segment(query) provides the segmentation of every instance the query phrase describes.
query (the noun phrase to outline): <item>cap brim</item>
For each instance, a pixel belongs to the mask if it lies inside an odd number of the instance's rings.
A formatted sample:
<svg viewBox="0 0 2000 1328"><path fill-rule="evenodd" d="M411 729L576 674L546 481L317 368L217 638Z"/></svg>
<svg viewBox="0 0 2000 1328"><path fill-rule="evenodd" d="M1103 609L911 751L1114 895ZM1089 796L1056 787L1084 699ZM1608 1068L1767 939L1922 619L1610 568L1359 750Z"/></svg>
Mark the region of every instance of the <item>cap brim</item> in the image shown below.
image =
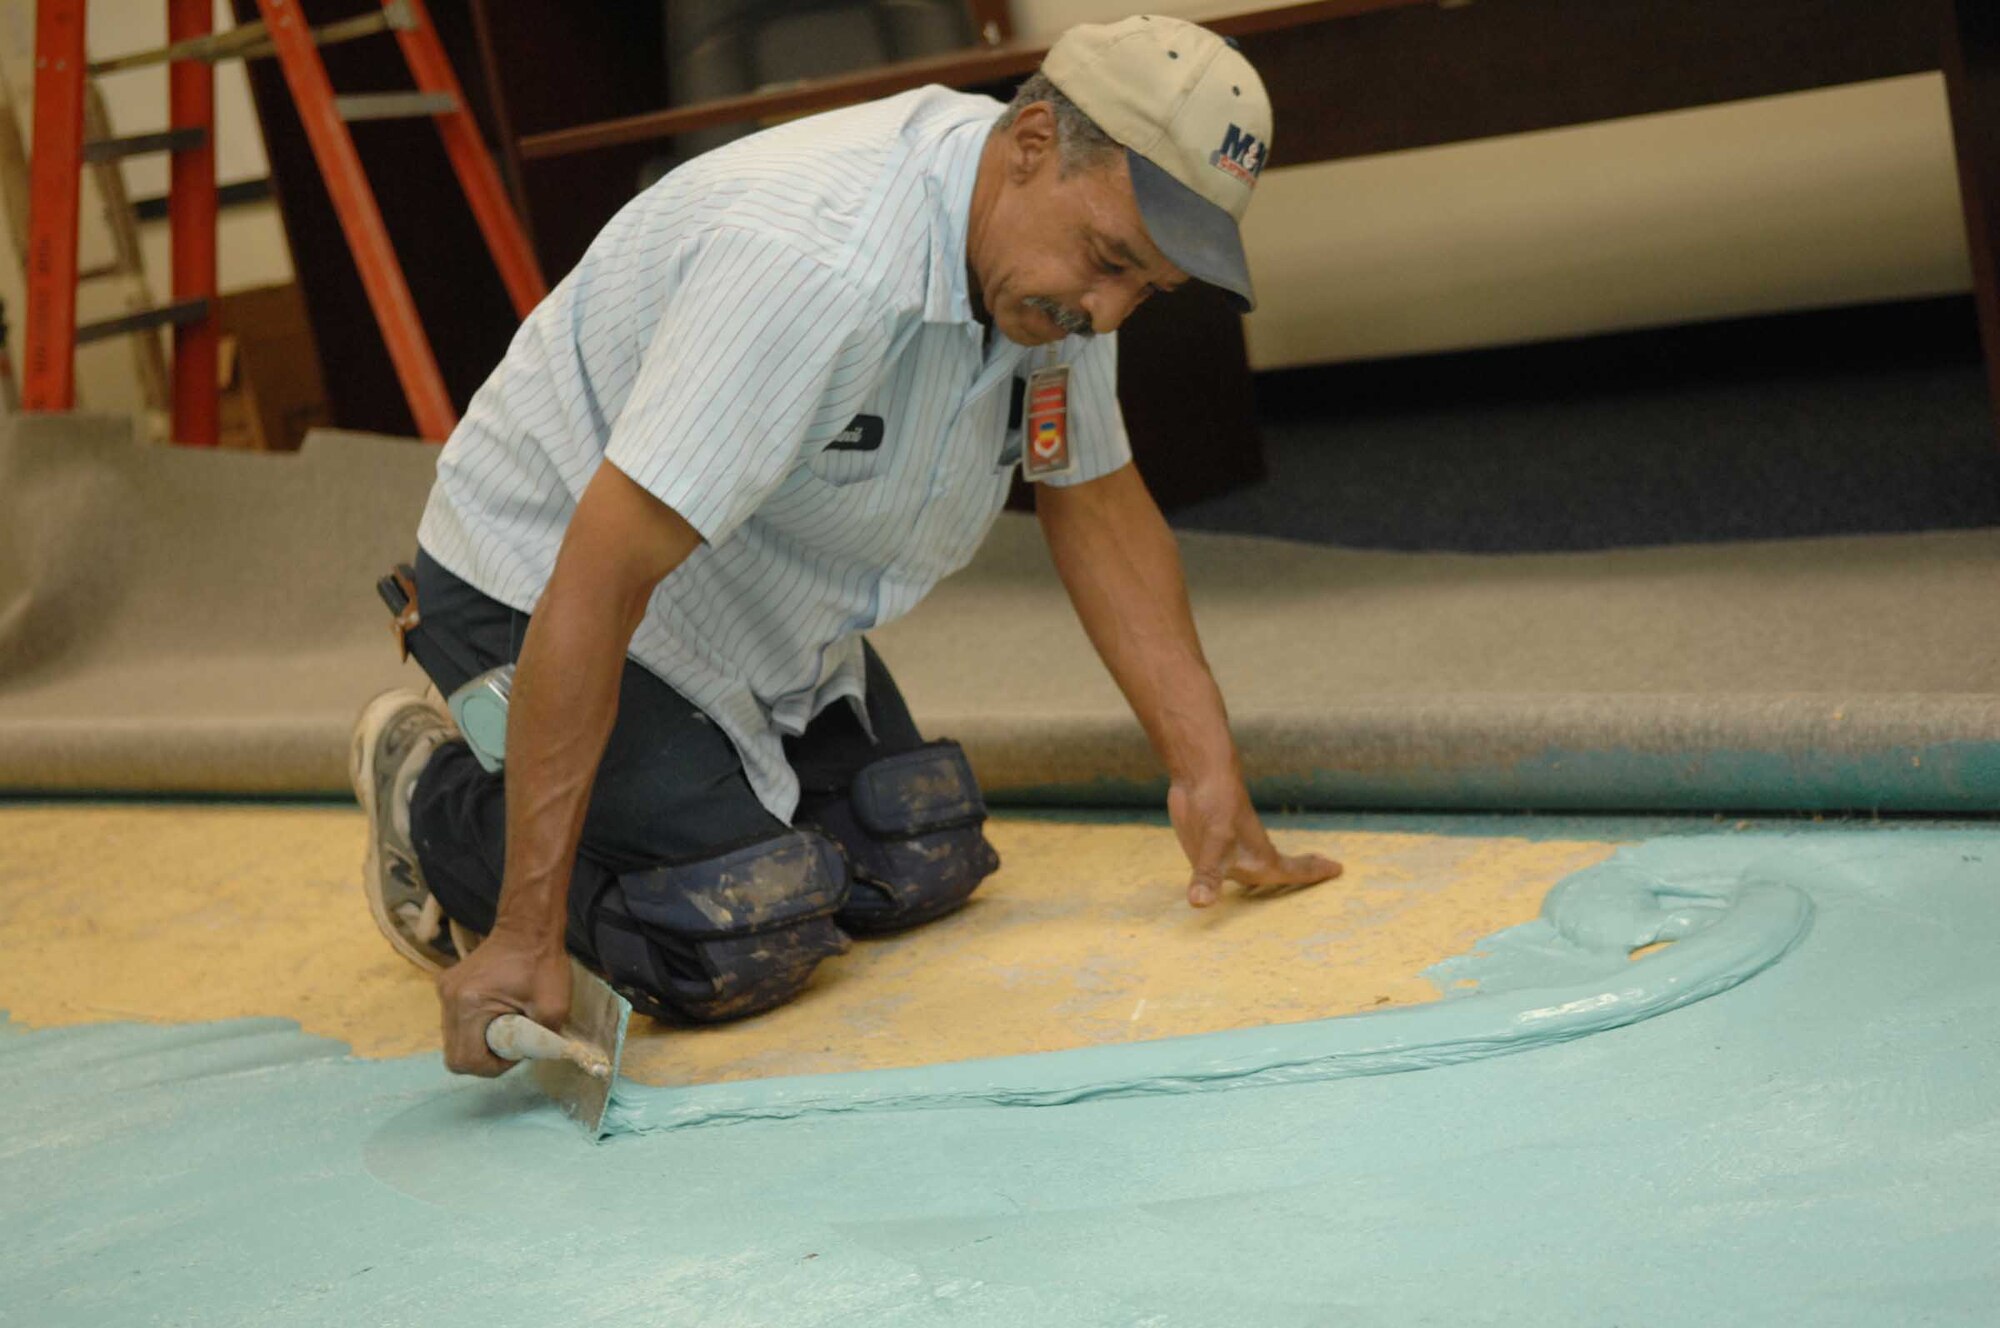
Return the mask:
<svg viewBox="0 0 2000 1328"><path fill-rule="evenodd" d="M1242 313L1254 309L1254 298L1245 254L1236 220L1223 208L1211 202L1142 155L1128 148L1127 154L1136 203L1151 240L1171 262L1192 277L1224 290Z"/></svg>

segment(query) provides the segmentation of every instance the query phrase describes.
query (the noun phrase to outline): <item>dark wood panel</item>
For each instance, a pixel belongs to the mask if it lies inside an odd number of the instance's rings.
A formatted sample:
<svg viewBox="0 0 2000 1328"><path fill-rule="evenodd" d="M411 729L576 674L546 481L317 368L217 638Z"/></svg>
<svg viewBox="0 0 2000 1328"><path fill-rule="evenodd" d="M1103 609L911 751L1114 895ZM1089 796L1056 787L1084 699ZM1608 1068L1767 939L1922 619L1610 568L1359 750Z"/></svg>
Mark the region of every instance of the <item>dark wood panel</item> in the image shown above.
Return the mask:
<svg viewBox="0 0 2000 1328"><path fill-rule="evenodd" d="M1962 197L1992 398L2000 406L2000 11L1988 0L1953 0L1943 17L1946 48L1946 71Z"/></svg>
<svg viewBox="0 0 2000 1328"><path fill-rule="evenodd" d="M1338 21L1245 34L1241 45L1272 93L1276 125L1273 163L1282 166L1526 132L1939 69L1939 0L1489 0L1461 7L1402 6Z"/></svg>
<svg viewBox="0 0 2000 1328"><path fill-rule="evenodd" d="M1009 0L968 0L968 8L971 14L975 30L982 34L983 38L996 42L1005 42L1013 38L1013 26Z"/></svg>
<svg viewBox="0 0 2000 1328"><path fill-rule="evenodd" d="M1139 470L1161 506L1171 509L1263 478L1265 471L1241 317L1219 290L1196 282L1140 311L1120 330L1119 396Z"/></svg>
<svg viewBox="0 0 2000 1328"><path fill-rule="evenodd" d="M1297 164L1617 118L1940 68L1938 11L1947 0L1755 0L1494 0L1449 7L1412 0L1322 0L1216 19L1210 26L1238 40L1271 89L1276 113L1277 164ZM793 115L874 98L935 81L960 87L1021 78L1040 64L1046 44L1021 43L906 62L775 90L526 135L519 147L525 158L549 158L668 138L676 134L774 115Z"/></svg>
<svg viewBox="0 0 2000 1328"><path fill-rule="evenodd" d="M553 281L572 266L603 221L632 196L639 167L658 148L612 154L584 169L531 165L520 149L521 138L589 119L613 119L656 105L665 90L662 7L623 0L460 0L468 7L480 63L488 69L492 115L504 127L495 137L507 162L510 184L546 272Z"/></svg>
<svg viewBox="0 0 2000 1328"><path fill-rule="evenodd" d="M586 115L572 116L566 128L527 134L518 147L525 158L548 158L643 142L657 142L693 131L769 117L803 114L883 97L935 82L967 89L1020 79L1038 67L1047 51L1048 43L1003 41L997 45L891 63L866 70L798 83L787 87L680 107L656 108L592 124ZM1429 3L1425 0L1318 0L1216 19L1208 26L1229 36L1289 28L1390 8ZM976 24L1006 10L1004 0L973 4ZM1011 24L1002 25L1003 38L1011 33Z"/></svg>
<svg viewBox="0 0 2000 1328"><path fill-rule="evenodd" d="M519 146L525 160L558 157L634 144L658 144L691 131L770 117L797 115L878 98L935 82L961 87L1020 78L1038 67L1046 45L1005 46L945 54L892 64L840 77L810 81L778 90L745 94L684 107L650 111L607 121L524 136Z"/></svg>
<svg viewBox="0 0 2000 1328"><path fill-rule="evenodd" d="M352 133L450 395L461 411L503 353L518 323L435 130L428 120L358 123ZM324 361L328 402L335 425L404 435L414 432L413 423L361 282L278 65L272 59L251 62L249 75L297 277ZM325 48L322 53L333 87L341 93L408 89L413 85L395 41L385 37ZM429 9L474 107L486 100L466 0L432 0ZM379 7L379 0L314 0L312 18L323 23ZM238 22L257 18L256 0L232 0Z"/></svg>

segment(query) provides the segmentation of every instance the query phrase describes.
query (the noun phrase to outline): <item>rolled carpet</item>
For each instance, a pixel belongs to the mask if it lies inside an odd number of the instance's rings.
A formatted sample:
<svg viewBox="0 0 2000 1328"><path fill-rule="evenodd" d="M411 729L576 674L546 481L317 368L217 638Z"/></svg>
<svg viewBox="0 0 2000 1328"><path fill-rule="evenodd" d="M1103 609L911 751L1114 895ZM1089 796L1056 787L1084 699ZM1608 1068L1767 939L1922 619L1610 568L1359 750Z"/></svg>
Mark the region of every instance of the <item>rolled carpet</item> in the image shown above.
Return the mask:
<svg viewBox="0 0 2000 1328"><path fill-rule="evenodd" d="M2000 801L2000 534L1985 530L1544 555L1452 555L1360 552L1235 536L1188 534L1180 539L1197 616L1259 799L1296 807L1985 811ZM295 455L223 453L140 445L122 419L44 415L16 420L0 442L0 791L340 794L349 724L368 695L422 676L397 660L373 580L409 556L437 453L420 442L324 431ZM1072 616L1031 517L1003 516L977 559L908 618L873 635L928 732L960 738L996 801L1121 804L1157 800L1162 783L1143 736Z"/></svg>

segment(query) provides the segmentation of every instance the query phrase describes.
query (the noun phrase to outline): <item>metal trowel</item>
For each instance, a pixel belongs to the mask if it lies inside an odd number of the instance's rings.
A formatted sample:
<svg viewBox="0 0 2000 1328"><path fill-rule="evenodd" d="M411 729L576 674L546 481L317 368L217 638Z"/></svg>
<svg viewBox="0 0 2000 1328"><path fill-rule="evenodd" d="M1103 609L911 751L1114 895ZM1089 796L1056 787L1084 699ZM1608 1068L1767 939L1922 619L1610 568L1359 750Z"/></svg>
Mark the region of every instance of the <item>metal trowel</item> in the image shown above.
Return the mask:
<svg viewBox="0 0 2000 1328"><path fill-rule="evenodd" d="M601 979L572 959L572 994L569 1015L559 1033L518 1014L503 1014L489 1022L484 1036L490 1050L502 1059L529 1062L528 1071L538 1086L583 1127L593 1142L603 1136L603 1121L619 1066L632 1005Z"/></svg>

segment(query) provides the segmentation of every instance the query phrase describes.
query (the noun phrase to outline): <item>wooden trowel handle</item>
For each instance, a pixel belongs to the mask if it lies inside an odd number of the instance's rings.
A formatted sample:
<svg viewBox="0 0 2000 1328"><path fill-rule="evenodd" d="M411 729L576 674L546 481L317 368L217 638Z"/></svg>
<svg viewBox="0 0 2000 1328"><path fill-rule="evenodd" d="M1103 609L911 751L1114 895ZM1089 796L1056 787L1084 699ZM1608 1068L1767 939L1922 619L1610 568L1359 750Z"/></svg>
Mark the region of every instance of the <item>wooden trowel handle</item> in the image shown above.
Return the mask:
<svg viewBox="0 0 2000 1328"><path fill-rule="evenodd" d="M519 1014L510 1013L497 1016L488 1024L485 1034L486 1043L494 1055L506 1060L567 1060L596 1078L609 1078L610 1070L607 1058L586 1044L567 1038Z"/></svg>

